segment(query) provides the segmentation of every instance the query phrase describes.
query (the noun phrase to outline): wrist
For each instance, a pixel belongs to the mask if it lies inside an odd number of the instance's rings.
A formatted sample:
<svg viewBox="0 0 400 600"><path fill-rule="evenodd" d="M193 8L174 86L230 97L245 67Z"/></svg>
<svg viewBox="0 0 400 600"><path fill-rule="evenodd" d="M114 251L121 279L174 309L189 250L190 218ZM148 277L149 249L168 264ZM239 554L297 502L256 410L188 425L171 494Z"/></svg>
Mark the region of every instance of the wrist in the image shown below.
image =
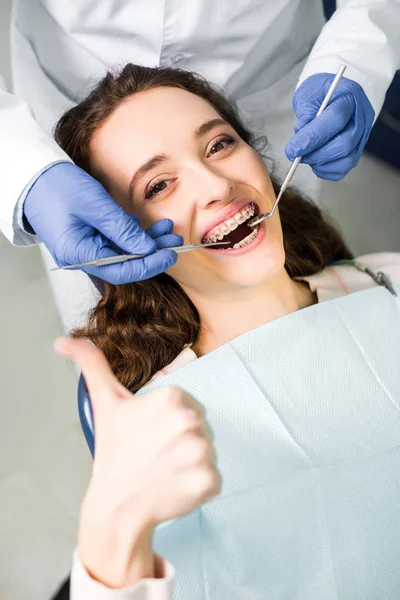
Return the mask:
<svg viewBox="0 0 400 600"><path fill-rule="evenodd" d="M129 511L117 508L103 507L101 497L92 497L89 493L83 501L80 516L78 539L78 553L83 564L91 577L110 588L121 588L133 585L144 578L154 578L156 574L152 543L153 527L149 526L141 517L140 511L131 506Z"/></svg>

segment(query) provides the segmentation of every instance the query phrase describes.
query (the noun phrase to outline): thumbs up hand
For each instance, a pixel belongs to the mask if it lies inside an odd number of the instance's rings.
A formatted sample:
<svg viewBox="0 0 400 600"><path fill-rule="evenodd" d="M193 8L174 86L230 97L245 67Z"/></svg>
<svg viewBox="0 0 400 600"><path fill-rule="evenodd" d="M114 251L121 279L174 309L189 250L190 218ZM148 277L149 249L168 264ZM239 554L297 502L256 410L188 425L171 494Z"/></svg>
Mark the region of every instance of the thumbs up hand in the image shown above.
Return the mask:
<svg viewBox="0 0 400 600"><path fill-rule="evenodd" d="M153 530L161 522L184 515L218 494L221 488L221 480L216 464L212 433L206 420L204 408L191 396L178 387L166 387L135 397L117 381L103 353L91 344L82 340L59 338L55 344L56 351L78 362L82 369L93 407L96 442L95 458L91 479L81 507L78 547L80 557L91 576L109 587L123 587L132 585L143 578L156 576L157 557L153 554L151 545Z"/></svg>

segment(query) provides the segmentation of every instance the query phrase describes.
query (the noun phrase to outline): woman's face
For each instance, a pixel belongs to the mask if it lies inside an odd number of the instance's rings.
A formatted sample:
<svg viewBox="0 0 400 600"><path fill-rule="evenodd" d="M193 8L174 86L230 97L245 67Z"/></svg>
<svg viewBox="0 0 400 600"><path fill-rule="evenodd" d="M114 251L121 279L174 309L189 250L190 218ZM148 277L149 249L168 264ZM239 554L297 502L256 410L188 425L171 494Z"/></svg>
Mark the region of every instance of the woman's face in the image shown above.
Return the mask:
<svg viewBox="0 0 400 600"><path fill-rule="evenodd" d="M258 153L242 140L228 123L224 122L214 108L201 98L181 89L162 87L136 94L120 105L94 135L90 147L93 170L105 181L112 196L128 212L138 215L142 227L146 228L159 219L170 218L174 223L174 232L183 236L185 244L196 244L215 239L230 240L235 249L203 249L179 255L177 262L168 272L191 297L191 292L211 296L232 292L233 288L255 287L272 281L283 267L285 260L280 222L278 212L254 231L244 224L255 214L267 212L272 208L275 196L267 168ZM250 235L245 246L241 240Z"/></svg>

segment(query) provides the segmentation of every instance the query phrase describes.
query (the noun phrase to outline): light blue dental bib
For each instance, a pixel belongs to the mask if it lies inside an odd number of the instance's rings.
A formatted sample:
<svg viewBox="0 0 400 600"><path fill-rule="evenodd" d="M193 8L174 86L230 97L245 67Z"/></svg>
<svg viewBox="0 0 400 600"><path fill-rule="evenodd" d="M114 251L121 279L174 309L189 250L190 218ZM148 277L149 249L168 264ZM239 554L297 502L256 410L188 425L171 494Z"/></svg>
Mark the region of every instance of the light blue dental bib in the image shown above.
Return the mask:
<svg viewBox="0 0 400 600"><path fill-rule="evenodd" d="M176 385L188 391L206 406L207 418L214 432L218 463L223 479L222 494L185 517L161 525L155 533L154 550L172 562L176 569L175 600L398 600L400 596L400 295L396 298L385 288L377 287L309 307L248 332L205 356L145 387L141 392L168 385Z"/></svg>

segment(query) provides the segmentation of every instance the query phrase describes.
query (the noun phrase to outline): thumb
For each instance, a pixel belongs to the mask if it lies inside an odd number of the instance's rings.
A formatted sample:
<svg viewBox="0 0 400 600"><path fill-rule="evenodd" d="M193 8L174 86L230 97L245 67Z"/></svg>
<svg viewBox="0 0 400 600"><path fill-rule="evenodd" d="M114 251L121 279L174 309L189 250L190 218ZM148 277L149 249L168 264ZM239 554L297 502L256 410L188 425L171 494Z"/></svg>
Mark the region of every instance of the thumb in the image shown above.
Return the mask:
<svg viewBox="0 0 400 600"><path fill-rule="evenodd" d="M125 396L127 392L115 377L103 352L92 344L82 339L73 339L65 337L63 338L57 338L54 343L54 348L56 352L64 356L71 358L80 365L88 390L91 400L95 404L99 402L104 402L108 399L114 399L116 395L120 396Z"/></svg>
<svg viewBox="0 0 400 600"><path fill-rule="evenodd" d="M299 131L315 118L328 90L331 83L335 76L328 73L318 73L306 78L295 91L293 96L292 105L297 120L294 128L295 134Z"/></svg>
<svg viewBox="0 0 400 600"><path fill-rule="evenodd" d="M296 122L294 126L294 132L296 133L313 120L316 116L323 99L323 98L319 93L310 95L305 94L303 89L299 88L295 93L293 99L293 107L296 117Z"/></svg>
<svg viewBox="0 0 400 600"><path fill-rule="evenodd" d="M315 117L317 110L314 110L316 111L309 109L306 114L301 114L301 116L297 116L297 118L296 122L294 126L294 132L297 133L306 125L312 121Z"/></svg>

